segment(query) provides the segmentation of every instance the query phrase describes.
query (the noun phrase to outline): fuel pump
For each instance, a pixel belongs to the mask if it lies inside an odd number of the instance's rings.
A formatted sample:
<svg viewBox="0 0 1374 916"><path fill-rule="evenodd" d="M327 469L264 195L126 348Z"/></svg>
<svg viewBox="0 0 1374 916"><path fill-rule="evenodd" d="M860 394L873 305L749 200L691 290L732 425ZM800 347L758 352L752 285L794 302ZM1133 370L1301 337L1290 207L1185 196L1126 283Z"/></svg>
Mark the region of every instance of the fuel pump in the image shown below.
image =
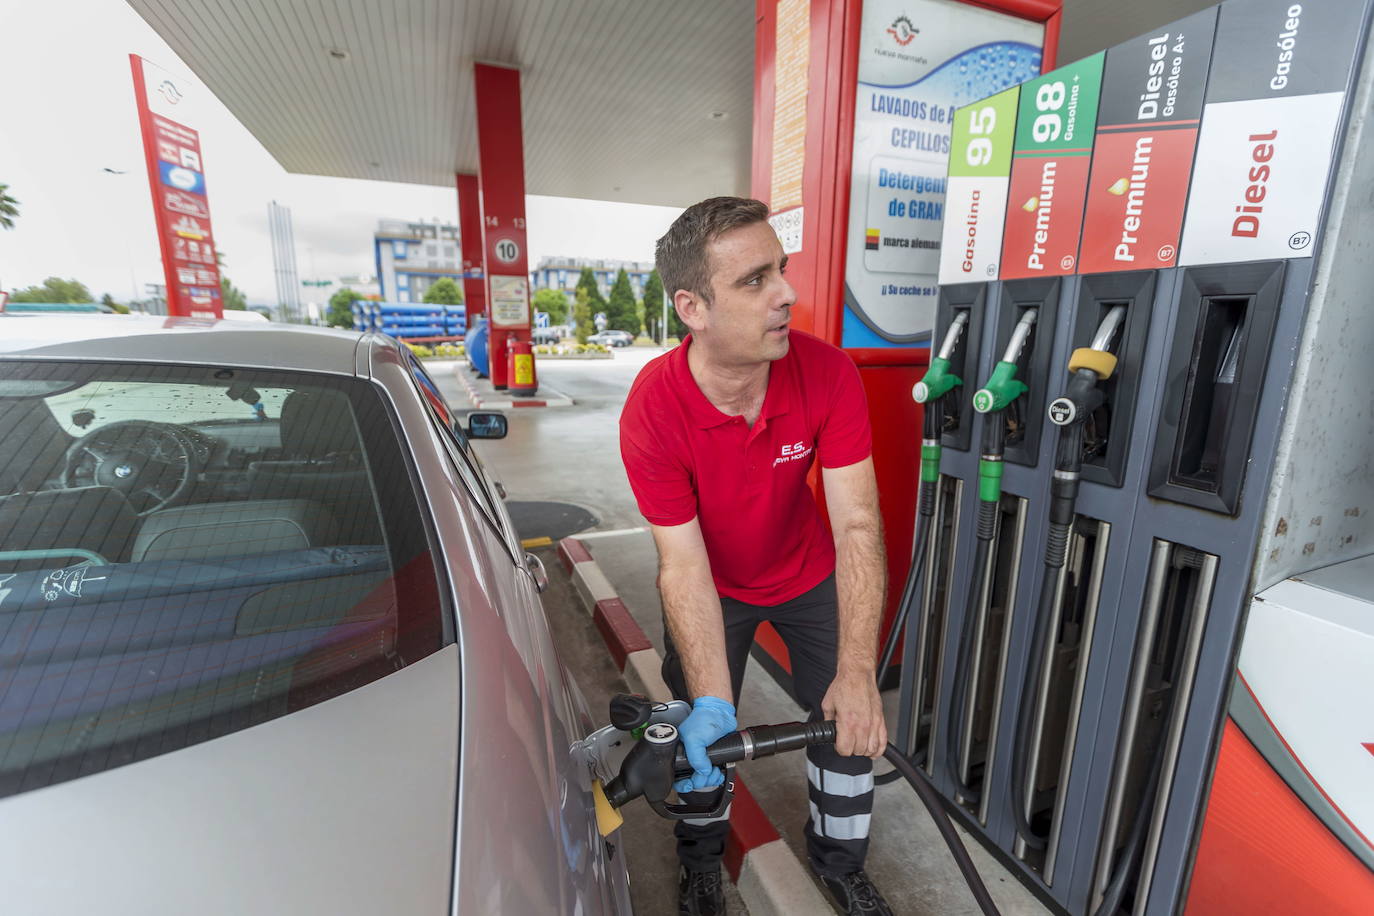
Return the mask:
<svg viewBox="0 0 1374 916"><path fill-rule="evenodd" d="M973 568L978 583L971 591L962 624L955 665L950 713L951 728L946 746L946 765L960 795L969 803L977 802L981 794L964 782L962 761L968 711L969 677L975 645L975 631L980 612L990 599L993 573L993 547L1000 519L1001 485L1006 434L1005 412L1027 391L1027 386L1016 378L1017 361L1029 338L1038 314L1038 309L1028 308L1022 312L1002 357L986 383L973 396L973 408L984 416L979 471L976 543Z"/></svg>

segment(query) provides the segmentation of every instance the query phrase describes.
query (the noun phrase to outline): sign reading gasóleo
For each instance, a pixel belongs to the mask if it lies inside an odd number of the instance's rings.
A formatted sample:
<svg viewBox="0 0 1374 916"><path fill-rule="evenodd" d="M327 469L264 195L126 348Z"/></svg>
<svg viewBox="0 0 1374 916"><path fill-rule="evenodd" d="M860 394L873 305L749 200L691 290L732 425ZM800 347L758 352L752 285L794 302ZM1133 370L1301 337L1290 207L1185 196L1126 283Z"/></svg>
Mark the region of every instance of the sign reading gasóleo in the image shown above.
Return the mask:
<svg viewBox="0 0 1374 916"><path fill-rule="evenodd" d="M956 111L953 118L948 182L938 281L945 284L998 280L1003 230L1013 146L1019 87L1014 87Z"/></svg>
<svg viewBox="0 0 1374 916"><path fill-rule="evenodd" d="M1253 0L1247 3L1222 5L1213 55L1216 61L1208 86L1191 192L1187 206L1180 263L1192 265L1311 256L1346 94L1359 46L1358 12L1366 2L1285 2L1281 0Z"/></svg>
<svg viewBox="0 0 1374 916"><path fill-rule="evenodd" d="M1214 7L1116 46L1107 52L1095 153L1087 203L1080 269L1084 273L1124 271L1170 267L1176 262L1217 17Z"/></svg>
<svg viewBox="0 0 1374 916"><path fill-rule="evenodd" d="M1021 88L1002 253L1001 279L1064 275L1075 273L1085 197L1087 189L1104 54L1099 53L1026 83Z"/></svg>

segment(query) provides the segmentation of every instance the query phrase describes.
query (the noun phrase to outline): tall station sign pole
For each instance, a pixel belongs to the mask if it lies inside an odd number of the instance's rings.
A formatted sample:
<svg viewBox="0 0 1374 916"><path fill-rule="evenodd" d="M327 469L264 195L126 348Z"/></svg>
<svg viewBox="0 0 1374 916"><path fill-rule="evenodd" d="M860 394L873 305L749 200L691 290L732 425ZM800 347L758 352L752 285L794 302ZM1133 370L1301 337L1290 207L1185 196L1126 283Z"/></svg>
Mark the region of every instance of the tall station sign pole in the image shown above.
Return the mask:
<svg viewBox="0 0 1374 916"><path fill-rule="evenodd" d="M475 65L476 114L479 145L479 174L483 243L486 268L487 305L490 317L489 344L491 379L496 389L507 389L506 357L508 337L527 342L531 338L526 235L520 76L518 69L479 63Z"/></svg>
<svg viewBox="0 0 1374 916"><path fill-rule="evenodd" d="M479 182L478 176L469 174L457 174L455 178L458 196L463 289L468 323L468 327L472 327L475 317L486 313L485 267Z"/></svg>
<svg viewBox="0 0 1374 916"><path fill-rule="evenodd" d="M189 86L186 80L176 76L132 53L130 59L141 132L165 277L168 315L217 318L223 314L219 273L211 225L201 147L197 131L185 124Z"/></svg>

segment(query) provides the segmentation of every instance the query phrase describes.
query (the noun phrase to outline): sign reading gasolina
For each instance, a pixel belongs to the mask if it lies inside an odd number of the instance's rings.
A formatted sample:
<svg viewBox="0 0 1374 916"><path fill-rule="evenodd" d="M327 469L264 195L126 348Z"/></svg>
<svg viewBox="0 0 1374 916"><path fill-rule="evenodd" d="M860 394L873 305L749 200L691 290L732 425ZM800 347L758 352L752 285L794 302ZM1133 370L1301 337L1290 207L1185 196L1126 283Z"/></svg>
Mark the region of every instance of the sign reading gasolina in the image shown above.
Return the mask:
<svg viewBox="0 0 1374 916"><path fill-rule="evenodd" d="M934 323L942 249L942 225L946 220L946 166L951 147L951 122L955 108L1039 74L1044 30L1041 24L951 0L864 0L860 42L846 262L842 344L846 347L889 347L927 342Z"/></svg>
<svg viewBox="0 0 1374 916"><path fill-rule="evenodd" d="M1019 87L1014 87L975 104L956 110L953 122L945 219L939 268L939 283L944 284L998 280Z"/></svg>

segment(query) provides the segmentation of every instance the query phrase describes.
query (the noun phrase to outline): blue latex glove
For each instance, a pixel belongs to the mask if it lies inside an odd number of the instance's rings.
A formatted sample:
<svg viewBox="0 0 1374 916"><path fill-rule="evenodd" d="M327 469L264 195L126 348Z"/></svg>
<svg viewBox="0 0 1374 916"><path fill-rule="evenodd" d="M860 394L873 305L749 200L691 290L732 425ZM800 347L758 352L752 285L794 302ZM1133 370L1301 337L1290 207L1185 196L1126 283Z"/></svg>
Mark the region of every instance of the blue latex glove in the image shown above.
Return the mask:
<svg viewBox="0 0 1374 916"><path fill-rule="evenodd" d="M706 753L707 747L726 735L737 730L735 710L732 704L713 696L701 696L694 701L692 711L679 728L680 739L686 756L694 771L691 777L678 780L673 786L678 793L708 790L723 785L724 777L720 769L711 765Z"/></svg>

